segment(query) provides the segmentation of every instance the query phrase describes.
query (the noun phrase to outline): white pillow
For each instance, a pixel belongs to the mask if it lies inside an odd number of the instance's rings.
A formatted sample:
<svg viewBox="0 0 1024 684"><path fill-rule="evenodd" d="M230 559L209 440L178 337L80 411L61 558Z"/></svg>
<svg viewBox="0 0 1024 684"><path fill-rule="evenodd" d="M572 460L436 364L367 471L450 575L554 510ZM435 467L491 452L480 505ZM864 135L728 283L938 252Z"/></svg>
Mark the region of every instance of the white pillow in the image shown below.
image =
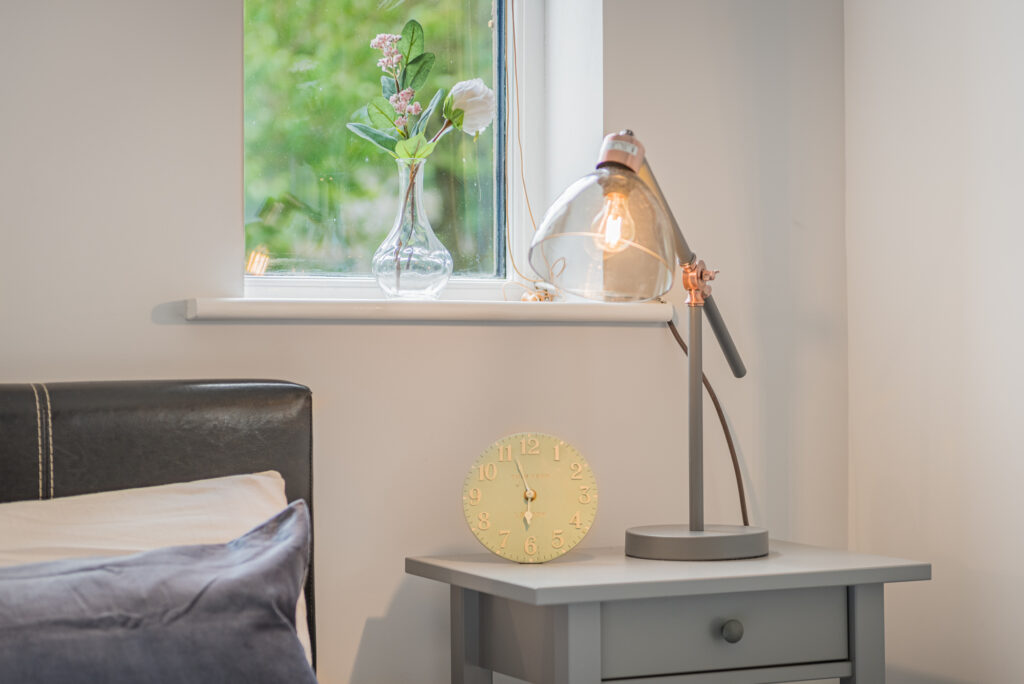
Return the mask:
<svg viewBox="0 0 1024 684"><path fill-rule="evenodd" d="M224 543L236 538L275 515L287 506L284 480L276 470L258 473L42 500L24 501L0 504L0 567L78 557L127 555L169 546ZM296 607L296 625L299 638L311 663L311 652L304 591Z"/></svg>

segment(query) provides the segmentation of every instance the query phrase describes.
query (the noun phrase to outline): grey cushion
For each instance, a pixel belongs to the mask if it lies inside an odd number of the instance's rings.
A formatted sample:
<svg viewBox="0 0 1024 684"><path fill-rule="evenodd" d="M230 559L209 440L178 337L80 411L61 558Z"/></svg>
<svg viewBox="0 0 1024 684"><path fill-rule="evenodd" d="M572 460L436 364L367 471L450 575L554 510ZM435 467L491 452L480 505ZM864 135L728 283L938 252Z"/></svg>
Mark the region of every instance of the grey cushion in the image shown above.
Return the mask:
<svg viewBox="0 0 1024 684"><path fill-rule="evenodd" d="M127 557L57 561L0 569L0 682L81 684L137 684L192 683L299 684L316 681L294 630L294 608L307 571L310 529L308 512L303 501L297 501L272 519L229 544L171 547Z"/></svg>

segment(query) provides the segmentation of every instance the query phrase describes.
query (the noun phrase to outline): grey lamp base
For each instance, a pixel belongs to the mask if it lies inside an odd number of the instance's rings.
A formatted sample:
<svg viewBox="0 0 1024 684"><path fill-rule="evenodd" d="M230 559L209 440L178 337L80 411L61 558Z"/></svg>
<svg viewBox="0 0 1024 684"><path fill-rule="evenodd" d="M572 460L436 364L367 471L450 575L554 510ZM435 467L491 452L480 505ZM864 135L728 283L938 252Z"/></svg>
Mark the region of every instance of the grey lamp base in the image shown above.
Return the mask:
<svg viewBox="0 0 1024 684"><path fill-rule="evenodd" d="M660 560L730 560L766 556L769 552L768 529L729 525L706 525L704 531L692 532L687 525L653 525L630 528L626 530L625 555L640 558Z"/></svg>

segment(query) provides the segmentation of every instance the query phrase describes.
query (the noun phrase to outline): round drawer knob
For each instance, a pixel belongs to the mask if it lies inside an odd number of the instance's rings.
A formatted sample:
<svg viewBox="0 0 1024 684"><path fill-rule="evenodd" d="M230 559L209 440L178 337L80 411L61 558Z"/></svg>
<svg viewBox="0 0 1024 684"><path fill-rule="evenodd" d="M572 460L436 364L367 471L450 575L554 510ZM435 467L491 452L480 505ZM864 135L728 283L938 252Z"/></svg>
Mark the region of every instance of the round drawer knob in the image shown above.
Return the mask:
<svg viewBox="0 0 1024 684"><path fill-rule="evenodd" d="M740 641L744 634L744 628L741 622L735 619L731 619L722 624L721 633L724 640L729 643L736 643Z"/></svg>

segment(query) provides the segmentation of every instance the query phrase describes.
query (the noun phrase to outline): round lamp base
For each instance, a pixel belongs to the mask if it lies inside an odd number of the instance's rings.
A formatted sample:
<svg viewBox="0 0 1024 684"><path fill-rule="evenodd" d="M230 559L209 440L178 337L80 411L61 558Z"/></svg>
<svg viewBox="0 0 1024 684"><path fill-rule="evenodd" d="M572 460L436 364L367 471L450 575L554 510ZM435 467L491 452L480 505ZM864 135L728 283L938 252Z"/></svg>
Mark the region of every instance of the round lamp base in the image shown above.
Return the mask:
<svg viewBox="0 0 1024 684"><path fill-rule="evenodd" d="M696 532L689 529L687 525L653 525L630 528L626 531L625 554L632 557L659 560L730 560L766 556L769 552L768 529L729 525L706 525L704 531Z"/></svg>

